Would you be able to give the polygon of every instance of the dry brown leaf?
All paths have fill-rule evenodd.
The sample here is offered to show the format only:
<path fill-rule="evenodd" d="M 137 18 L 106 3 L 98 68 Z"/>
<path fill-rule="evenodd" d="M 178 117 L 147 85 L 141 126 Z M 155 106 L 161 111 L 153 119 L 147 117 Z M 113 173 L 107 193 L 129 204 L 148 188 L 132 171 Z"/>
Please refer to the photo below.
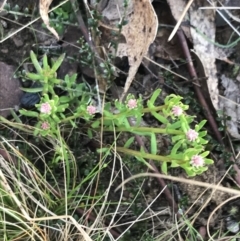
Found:
<path fill-rule="evenodd" d="M 143 58 L 147 53 L 150 45 L 154 40 L 157 34 L 158 22 L 157 17 L 154 10 L 150 0 L 133 0 L 133 12 L 129 16 L 129 21 L 127 25 L 123 26 L 122 33 L 126 37 L 126 42 L 125 47 L 129 62 L 130 67 L 127 79 L 125 85 L 123 93 L 120 99 L 122 101 L 127 92 L 141 63 Z"/>
<path fill-rule="evenodd" d="M 214 45 L 202 35 L 204 35 L 209 39 L 215 42 L 215 14 L 214 10 L 200 9 L 198 8 L 203 7 L 208 5 L 207 1 L 201 0 L 194 0 L 188 12 L 190 24 L 195 27 L 190 27 L 190 32 L 186 27 L 182 28 L 186 35 L 193 43 L 194 49 L 196 53 L 200 59 L 205 70 L 206 75 L 208 78 L 207 82 L 208 88 L 212 103 L 215 109 L 219 109 L 218 102 L 218 85 L 217 72 L 215 63 L 216 55 L 216 49 Z M 182 0 L 179 0 L 178 6 L 175 4 L 175 0 L 167 0 L 172 12 L 172 13 L 177 22 L 186 6 L 186 1 Z"/>
<path fill-rule="evenodd" d="M 217 111 L 219 109 L 218 90 L 218 83 L 217 72 L 215 62 L 215 46 L 208 40 L 203 36 L 205 36 L 215 42 L 215 29 L 216 31 L 215 23 L 215 11 L 210 9 L 202 10 L 198 8 L 208 5 L 205 1 L 199 0 L 195 0 L 192 5 L 190 9 L 190 24 L 196 28 L 191 27 L 191 34 L 193 39 L 194 49 L 201 60 L 208 78 L 207 83 L 210 96 L 214 107 Z"/>
<path fill-rule="evenodd" d="M 233 138 L 240 139 L 239 127 L 240 113 L 239 97 L 240 89 L 240 83 L 232 79 L 227 77 L 223 74 L 221 77 L 221 83 L 224 88 L 224 96 L 220 96 L 219 100 L 220 106 L 221 109 L 224 110 L 224 114 L 231 117 L 231 119 L 226 121 L 225 125 L 226 124 L 228 132 Z"/>
<path fill-rule="evenodd" d="M 51 33 L 58 39 L 59 39 L 59 35 L 58 34 L 54 28 L 50 27 L 49 23 L 49 19 L 48 15 L 49 7 L 53 0 L 40 0 L 39 3 L 39 9 L 40 15 L 43 21 L 46 25 L 46 26 Z"/>

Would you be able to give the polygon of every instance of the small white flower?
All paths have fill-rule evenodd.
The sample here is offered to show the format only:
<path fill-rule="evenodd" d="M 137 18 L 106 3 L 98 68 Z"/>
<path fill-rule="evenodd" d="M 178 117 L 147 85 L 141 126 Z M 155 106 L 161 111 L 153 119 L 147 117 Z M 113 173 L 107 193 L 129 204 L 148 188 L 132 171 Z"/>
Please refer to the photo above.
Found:
<path fill-rule="evenodd" d="M 198 134 L 195 130 L 191 129 L 187 131 L 186 136 L 189 141 L 194 141 L 198 138 Z"/>
<path fill-rule="evenodd" d="M 183 113 L 183 109 L 181 107 L 177 106 L 173 106 L 172 111 L 173 115 L 175 116 L 179 116 Z"/>
<path fill-rule="evenodd" d="M 130 109 L 133 109 L 137 107 L 137 100 L 135 99 L 129 99 L 127 103 L 127 107 Z"/>
<path fill-rule="evenodd" d="M 191 159 L 190 164 L 194 167 L 198 167 L 196 168 L 201 167 L 204 165 L 204 161 L 203 157 L 202 157 L 198 155 L 194 155 Z"/>
<path fill-rule="evenodd" d="M 87 106 L 87 111 L 90 115 L 94 115 L 96 112 L 96 107 L 92 105 L 88 105 L 90 106 Z"/>
<path fill-rule="evenodd" d="M 44 130 L 46 130 L 50 128 L 50 126 L 48 122 L 44 122 L 41 124 L 41 128 Z"/>
<path fill-rule="evenodd" d="M 52 108 L 48 102 L 44 103 L 42 103 L 40 108 L 40 112 L 46 114 L 50 114 L 52 109 Z"/>

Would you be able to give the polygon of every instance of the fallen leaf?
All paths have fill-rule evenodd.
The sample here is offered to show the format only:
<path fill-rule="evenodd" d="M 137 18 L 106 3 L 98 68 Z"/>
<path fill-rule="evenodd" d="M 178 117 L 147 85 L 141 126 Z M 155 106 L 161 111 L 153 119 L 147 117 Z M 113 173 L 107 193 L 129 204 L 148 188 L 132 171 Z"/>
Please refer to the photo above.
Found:
<path fill-rule="evenodd" d="M 220 107 L 224 112 L 225 116 L 230 116 L 231 118 L 230 120 L 226 120 L 226 124 L 228 132 L 233 138 L 240 139 L 239 127 L 240 115 L 239 95 L 240 93 L 240 84 L 232 79 L 229 78 L 224 75 L 221 76 L 221 80 L 222 85 L 224 88 L 224 96 L 220 95 L 219 97 Z"/>
<path fill-rule="evenodd" d="M 49 23 L 49 19 L 48 15 L 49 7 L 53 0 L 40 0 L 39 3 L 39 9 L 40 15 L 43 21 L 46 25 L 46 26 L 51 33 L 59 40 L 59 36 L 55 29 L 51 27 L 50 27 Z"/>
<path fill-rule="evenodd" d="M 110 21 L 113 25 L 118 23 L 122 16 L 126 15 L 127 16 L 132 13 L 133 5 L 132 1 L 129 1 L 127 8 L 123 2 L 123 0 L 110 0 L 107 5 L 102 11 L 102 15 Z M 100 1 L 103 2 L 107 2 L 105 1 Z"/>
<path fill-rule="evenodd" d="M 215 56 L 215 47 L 210 40 L 215 41 L 215 29 L 216 31 L 215 22 L 215 11 L 210 9 L 201 10 L 200 7 L 203 7 L 208 4 L 201 0 L 195 0 L 192 5 L 190 9 L 190 24 L 195 27 L 191 27 L 191 33 L 194 45 L 194 49 L 199 57 L 204 67 L 207 78 L 208 76 L 207 82 L 209 93 L 214 107 L 217 111 L 219 108 L 218 103 L 219 105 L 218 94 L 219 94 L 218 87 L 218 83 L 217 72 L 215 62 L 216 57 Z"/>
<path fill-rule="evenodd" d="M 154 40 L 157 34 L 158 22 L 157 17 L 154 10 L 150 0 L 133 0 L 133 12 L 129 15 L 129 19 L 128 24 L 124 26 L 121 33 L 125 36 L 126 42 L 124 45 L 126 49 L 126 51 L 128 58 L 130 67 L 127 79 L 120 100 L 124 100 L 123 99 L 127 92 L 141 63 L 143 58 L 147 53 L 150 45 Z"/>

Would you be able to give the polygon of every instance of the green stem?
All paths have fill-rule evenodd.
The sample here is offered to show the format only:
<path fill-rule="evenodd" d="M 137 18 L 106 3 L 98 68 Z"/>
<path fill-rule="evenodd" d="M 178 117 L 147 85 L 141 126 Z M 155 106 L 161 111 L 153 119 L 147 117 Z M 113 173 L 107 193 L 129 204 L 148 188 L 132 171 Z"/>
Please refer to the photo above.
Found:
<path fill-rule="evenodd" d="M 143 113 L 148 113 L 154 111 L 154 112 L 159 111 L 167 107 L 167 105 L 163 105 L 161 106 L 153 107 L 149 108 L 149 107 L 143 109 L 142 112 Z"/>
<path fill-rule="evenodd" d="M 25 132 L 32 134 L 35 128 L 31 126 L 20 123 L 18 123 L 12 122 L 1 116 L 0 117 L 0 122 L 5 124 L 14 128 L 16 128 Z"/>
<path fill-rule="evenodd" d="M 133 116 L 132 111 L 124 111 L 126 112 L 121 112 L 114 115 L 110 117 L 103 117 L 104 120 L 108 120 L 117 119 L 122 116 L 130 117 Z M 159 111 L 167 107 L 165 106 L 167 105 L 162 105 L 164 106 L 150 107 L 152 108 L 146 107 L 148 108 L 143 108 L 141 111 L 141 113 L 148 113 L 154 111 L 154 112 Z"/>
<path fill-rule="evenodd" d="M 149 133 L 164 134 L 183 135 L 184 133 L 183 131 L 179 130 L 165 128 L 165 129 L 158 128 L 146 127 L 132 127 L 128 128 L 124 127 L 115 127 L 114 130 L 120 132 L 126 132 Z M 113 130 L 113 128 L 104 128 L 104 131 L 113 131 Z"/>
<path fill-rule="evenodd" d="M 157 161 L 166 162 L 172 162 L 172 158 L 173 159 L 171 156 L 162 156 L 148 153 L 137 151 L 130 149 L 129 149 L 122 147 L 117 147 L 116 150 L 125 154 L 127 154 L 132 156 L 141 157 L 139 158 L 149 159 Z M 183 161 L 182 159 L 178 161 Z M 175 161 L 177 159 L 175 158 L 174 158 Z"/>
<path fill-rule="evenodd" d="M 80 113 L 79 112 L 77 116 L 75 115 L 67 117 L 66 118 L 61 120 L 60 123 L 61 125 L 61 123 L 65 123 L 71 120 L 78 119 L 76 118 L 81 118 L 83 116 L 83 112 Z"/>
<path fill-rule="evenodd" d="M 126 114 L 131 114 L 126 112 L 122 112 L 117 114 L 116 114 L 110 117 L 103 117 L 103 121 L 106 120 L 112 120 L 120 118 L 122 116 L 126 116 Z M 166 105 L 162 105 L 164 106 L 160 106 L 152 108 L 145 108 L 140 112 L 144 113 L 147 113 L 153 111 L 159 111 L 166 107 Z M 71 116 L 64 118 L 66 119 L 61 120 L 60 124 L 61 123 L 65 123 L 69 121 L 74 119 L 79 118 L 81 117 L 83 113 L 79 113 L 78 116 Z M 131 117 L 132 115 L 132 114 L 128 116 L 126 117 Z M 160 133 L 162 133 L 161 131 Z"/>

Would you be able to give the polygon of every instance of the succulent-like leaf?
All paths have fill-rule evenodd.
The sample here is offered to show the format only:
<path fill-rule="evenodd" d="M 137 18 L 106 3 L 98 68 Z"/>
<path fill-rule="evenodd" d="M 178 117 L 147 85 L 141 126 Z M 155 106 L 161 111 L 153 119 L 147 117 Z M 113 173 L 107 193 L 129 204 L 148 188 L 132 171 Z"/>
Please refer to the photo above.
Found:
<path fill-rule="evenodd" d="M 32 50 L 30 53 L 30 57 L 33 64 L 38 73 L 41 74 L 43 73 L 43 70 L 37 59 L 37 58 L 34 52 Z"/>

